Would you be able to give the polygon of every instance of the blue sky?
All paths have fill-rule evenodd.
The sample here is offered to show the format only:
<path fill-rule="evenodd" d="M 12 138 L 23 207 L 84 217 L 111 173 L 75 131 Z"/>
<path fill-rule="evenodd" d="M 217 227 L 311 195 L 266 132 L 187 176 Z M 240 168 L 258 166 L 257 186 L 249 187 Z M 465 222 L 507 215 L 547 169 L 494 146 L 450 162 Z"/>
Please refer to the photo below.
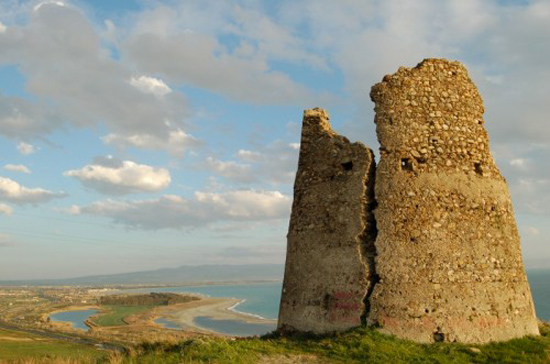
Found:
<path fill-rule="evenodd" d="M 493 154 L 510 186 L 527 267 L 549 267 L 550 255 L 550 129 L 548 124 L 550 84 L 550 3 L 546 1 L 438 1 L 352 1 L 306 0 L 282 1 L 236 0 L 228 1 L 78 0 L 32 1 L 6 0 L 0 1 L 0 270 L 0 279 L 48 278 L 132 271 L 190 264 L 283 263 L 303 109 L 318 106 L 329 109 L 334 129 L 353 140 L 362 141 L 377 151 L 370 87 L 400 66 L 412 67 L 426 57 L 443 57 L 463 62 L 483 95 Z"/>

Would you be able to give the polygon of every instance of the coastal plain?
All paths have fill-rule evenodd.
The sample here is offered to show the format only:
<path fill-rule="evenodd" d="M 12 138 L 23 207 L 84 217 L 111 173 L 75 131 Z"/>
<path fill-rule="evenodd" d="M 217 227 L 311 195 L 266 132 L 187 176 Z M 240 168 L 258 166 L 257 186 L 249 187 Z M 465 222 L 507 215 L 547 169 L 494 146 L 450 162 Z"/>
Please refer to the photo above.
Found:
<path fill-rule="evenodd" d="M 216 336 L 226 336 L 224 332 L 211 327 L 204 327 L 197 324 L 197 318 L 207 318 L 213 321 L 231 321 L 255 325 L 276 325 L 276 321 L 233 310 L 244 300 L 233 298 L 207 297 L 203 295 L 166 293 L 135 294 L 127 295 L 125 289 L 98 287 L 12 287 L 0 289 L 0 325 L 31 330 L 48 331 L 91 338 L 95 340 L 108 342 L 114 340 L 118 342 L 132 344 L 163 339 L 178 340 L 197 334 Z M 120 297 L 123 301 L 117 304 L 112 297 Z M 78 328 L 74 323 L 79 320 L 85 324 Z M 172 324 L 167 327 L 158 320 L 161 319 Z M 149 297 L 154 297 L 158 302 L 151 301 Z M 130 289 L 136 287 L 130 286 L 125 288 Z M 86 315 L 79 318 L 82 313 Z"/>
<path fill-rule="evenodd" d="M 0 326 L 0 363 L 55 363 L 59 364 L 78 363 L 98 364 L 103 363 L 357 363 L 387 363 L 390 359 L 395 363 L 416 363 L 423 362 L 446 363 L 550 363 L 550 329 L 547 324 L 540 322 L 542 337 L 528 337 L 507 342 L 484 345 L 467 345 L 442 343 L 434 345 L 422 345 L 379 333 L 375 329 L 360 328 L 334 335 L 312 336 L 305 335 L 289 336 L 270 335 L 242 339 L 220 334 L 198 326 L 194 318 L 208 316 L 214 320 L 242 320 L 252 324 L 274 322 L 231 310 L 241 299 L 201 297 L 197 300 L 165 306 L 152 306 L 132 315 L 123 317 L 123 325 L 103 326 L 94 324 L 102 314 L 107 315 L 112 314 L 111 307 L 103 307 L 96 302 L 100 296 L 113 292 L 102 288 L 65 287 L 47 288 L 12 287 L 0 289 L 0 311 L 2 315 Z M 44 318 L 53 312 L 84 309 L 97 309 L 101 315 L 88 318 L 91 329 L 87 332 L 72 328 L 69 323 L 51 322 Z M 155 323 L 160 316 L 180 325 L 181 329 L 171 329 Z"/>

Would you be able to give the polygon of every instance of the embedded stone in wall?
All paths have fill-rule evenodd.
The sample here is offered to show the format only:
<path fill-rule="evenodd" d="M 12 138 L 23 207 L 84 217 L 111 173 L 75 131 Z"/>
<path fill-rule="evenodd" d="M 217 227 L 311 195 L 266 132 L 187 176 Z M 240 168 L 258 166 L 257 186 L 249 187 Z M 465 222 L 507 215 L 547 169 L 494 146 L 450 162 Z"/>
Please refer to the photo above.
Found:
<path fill-rule="evenodd" d="M 375 104 L 377 130 L 381 159 L 377 168 L 375 193 L 378 204 L 375 214 L 378 227 L 376 269 L 381 281 L 374 287 L 367 322 L 380 324 L 383 332 L 420 342 L 451 341 L 478 343 L 504 340 L 538 333 L 533 304 L 520 249 L 520 242 L 507 186 L 490 153 L 488 135 L 484 128 L 482 99 L 461 63 L 429 58 L 411 69 L 402 67 L 395 74 L 387 76 L 371 89 L 371 97 Z"/>
<path fill-rule="evenodd" d="M 372 214 L 374 173 L 375 167 L 372 150 L 360 143 L 353 143 L 332 131 L 327 111 L 317 108 L 304 111 L 299 162 L 294 189 L 294 198 L 288 236 L 287 256 L 278 326 L 279 330 L 321 333 L 344 330 L 361 324 L 361 318 L 365 311 L 364 300 L 372 286 L 370 282 L 373 278 L 374 244 L 376 229 Z"/>

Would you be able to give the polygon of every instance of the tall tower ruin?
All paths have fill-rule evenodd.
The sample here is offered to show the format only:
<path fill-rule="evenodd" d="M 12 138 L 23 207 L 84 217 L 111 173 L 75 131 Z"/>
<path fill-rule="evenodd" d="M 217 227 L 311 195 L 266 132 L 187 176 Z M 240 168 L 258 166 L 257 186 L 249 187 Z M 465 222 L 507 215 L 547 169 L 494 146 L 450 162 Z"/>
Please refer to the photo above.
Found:
<path fill-rule="evenodd" d="M 538 333 L 533 303 L 522 260 L 519 237 L 507 186 L 490 153 L 488 136 L 484 127 L 482 99 L 461 63 L 437 59 L 426 59 L 414 68 L 400 68 L 397 73 L 387 76 L 371 89 L 371 97 L 375 104 L 377 133 L 381 159 L 376 172 L 376 199 L 378 203 L 375 215 L 378 228 L 376 269 L 381 281 L 374 288 L 368 320 L 381 325 L 383 331 L 400 337 L 423 342 L 439 341 L 480 342 L 499 341 Z"/>
<path fill-rule="evenodd" d="M 369 267 L 374 258 L 374 247 L 375 229 L 372 212 L 374 188 L 374 159 L 372 150 L 360 143 L 353 143 L 332 131 L 327 112 L 321 109 L 312 109 L 304 111 L 299 162 L 294 189 L 294 199 L 288 235 L 287 258 L 278 326 L 280 330 L 322 333 L 344 330 L 360 325 L 365 311 L 364 300 L 371 286 L 370 281 L 372 277 Z"/>

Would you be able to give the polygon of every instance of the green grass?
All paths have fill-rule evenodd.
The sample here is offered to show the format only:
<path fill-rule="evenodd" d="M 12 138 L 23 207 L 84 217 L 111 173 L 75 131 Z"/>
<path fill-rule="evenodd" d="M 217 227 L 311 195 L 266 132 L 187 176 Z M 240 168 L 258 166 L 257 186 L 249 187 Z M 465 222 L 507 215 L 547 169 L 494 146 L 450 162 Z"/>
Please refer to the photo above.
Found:
<path fill-rule="evenodd" d="M 124 318 L 132 315 L 140 313 L 147 310 L 151 308 L 151 306 L 105 306 L 108 310 L 108 312 L 97 317 L 92 320 L 96 324 L 100 326 L 116 326 L 125 325 Z"/>
<path fill-rule="evenodd" d="M 92 362 L 101 361 L 106 357 L 106 353 L 88 345 L 76 344 L 58 340 L 44 338 L 40 336 L 8 330 L 0 330 L 0 363 L 24 359 L 45 357 L 52 358 L 74 359 L 80 362 Z"/>
<path fill-rule="evenodd" d="M 542 337 L 527 337 L 506 342 L 483 345 L 441 344 L 419 344 L 382 334 L 372 329 L 360 328 L 341 334 L 323 337 L 307 337 L 303 336 L 287 337 L 270 337 L 240 340 L 218 339 L 192 339 L 176 345 L 156 344 L 142 345 L 140 354 L 125 358 L 124 363 L 227 363 L 242 364 L 257 363 L 260 359 L 265 360 L 271 357 L 273 363 L 284 363 L 286 359 L 290 363 L 299 363 L 308 358 L 323 363 L 389 363 L 393 364 L 408 363 L 444 363 L 461 364 L 472 363 L 476 364 L 489 363 L 519 363 L 523 364 L 550 363 L 550 329 L 544 328 Z"/>
<path fill-rule="evenodd" d="M 232 339 L 199 337 L 176 344 L 160 343 L 144 344 L 130 351 L 129 355 L 108 355 L 91 347 L 55 340 L 43 339 L 35 335 L 0 330 L 0 336 L 22 339 L 12 341 L 0 340 L 0 363 L 10 360 L 20 360 L 30 358 L 48 358 L 32 363 L 68 363 L 59 359 L 73 358 L 75 362 L 95 364 L 106 363 L 131 364 L 211 363 L 230 364 L 275 363 L 367 363 L 371 364 L 384 363 L 399 364 L 403 363 L 452 364 L 482 364 L 486 363 L 513 364 L 537 364 L 550 363 L 550 329 L 547 325 L 541 329 L 542 337 L 527 337 L 506 342 L 483 345 L 441 344 L 419 344 L 382 334 L 372 329 L 360 328 L 336 335 L 320 337 L 302 336 L 280 337 L 275 335 L 258 338 L 236 340 Z"/>

